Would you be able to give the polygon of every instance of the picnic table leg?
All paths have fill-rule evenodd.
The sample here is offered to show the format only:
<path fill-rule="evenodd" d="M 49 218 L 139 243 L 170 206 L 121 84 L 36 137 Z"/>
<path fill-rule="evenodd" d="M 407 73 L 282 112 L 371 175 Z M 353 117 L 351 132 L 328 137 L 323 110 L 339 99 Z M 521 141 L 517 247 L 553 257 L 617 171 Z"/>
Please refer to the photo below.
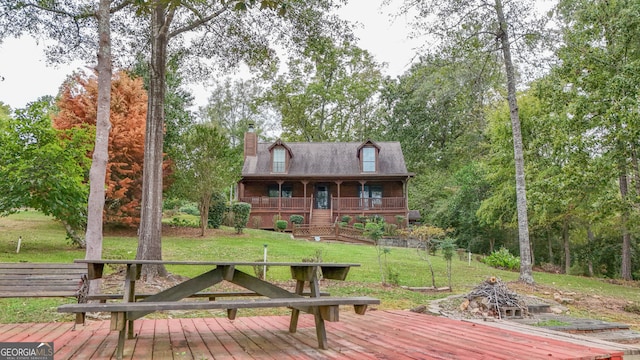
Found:
<path fill-rule="evenodd" d="M 122 360 L 123 358 L 123 352 L 125 340 L 125 335 L 126 331 L 123 327 L 123 329 L 119 331 L 119 334 L 117 348 L 116 356 L 117 360 Z"/>
<path fill-rule="evenodd" d="M 292 311 L 290 322 L 290 326 L 289 331 L 294 334 L 297 330 L 297 326 L 300 310 L 294 308 Z M 301 280 L 297 280 L 296 285 L 295 293 L 299 295 L 303 293 L 305 281 Z"/>
<path fill-rule="evenodd" d="M 319 348 L 324 350 L 328 349 L 326 330 L 324 320 L 322 317 L 319 307 L 313 307 L 313 312 L 315 320 L 316 332 L 318 343 Z M 309 283 L 311 297 L 320 297 L 319 284 L 318 279 L 314 276 Z"/>
<path fill-rule="evenodd" d="M 125 282 L 124 297 L 123 302 L 135 302 L 135 282 L 139 275 L 141 267 L 134 265 L 128 264 L 127 269 Z M 135 338 L 133 331 L 133 320 L 129 320 L 127 325 L 128 331 L 128 338 L 131 339 Z"/>

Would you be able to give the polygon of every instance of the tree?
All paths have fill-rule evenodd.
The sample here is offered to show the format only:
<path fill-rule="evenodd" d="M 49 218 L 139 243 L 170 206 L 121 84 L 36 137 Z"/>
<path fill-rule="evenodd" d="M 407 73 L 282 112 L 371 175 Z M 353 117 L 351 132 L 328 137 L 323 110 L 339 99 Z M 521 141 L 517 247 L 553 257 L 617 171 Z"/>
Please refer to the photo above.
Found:
<path fill-rule="evenodd" d="M 232 80 L 227 78 L 222 82 L 216 83 L 208 99 L 207 104 L 199 109 L 200 119 L 217 125 L 230 139 L 230 146 L 242 148 L 243 144 L 243 136 L 251 123 L 262 136 L 266 133 L 272 133 L 277 129 L 278 125 L 272 110 L 263 100 L 264 90 L 257 80 Z"/>
<path fill-rule="evenodd" d="M 201 236 L 204 236 L 208 223 L 209 208 L 213 195 L 221 192 L 223 188 L 235 183 L 239 178 L 241 162 L 241 156 L 238 150 L 230 147 L 229 140 L 220 132 L 215 124 L 196 124 L 190 128 L 184 137 L 183 155 L 175 159 L 175 174 L 176 180 L 174 185 L 185 198 L 198 202 L 200 213 Z"/>
<path fill-rule="evenodd" d="M 106 223 L 127 226 L 137 226 L 139 221 L 142 180 L 142 168 L 147 98 L 140 78 L 131 78 L 125 71 L 120 71 L 113 79 L 111 90 L 111 129 L 108 140 L 109 151 L 106 170 L 105 207 L 103 216 Z M 95 130 L 97 109 L 98 83 L 96 78 L 78 73 L 68 79 L 61 87 L 58 103 L 59 111 L 53 118 L 54 126 L 59 129 L 82 128 L 90 128 Z"/>
<path fill-rule="evenodd" d="M 102 215 L 104 204 L 104 182 L 106 169 L 108 146 L 111 76 L 112 67 L 111 58 L 111 37 L 110 26 L 111 14 L 130 4 L 126 0 L 111 9 L 111 0 L 99 0 L 97 7 L 94 1 L 56 0 L 46 2 L 21 0 L 1 0 L 0 5 L 0 38 L 9 35 L 18 36 L 24 33 L 39 37 L 43 34 L 58 41 L 57 45 L 50 48 L 49 59 L 63 60 L 71 56 L 78 56 L 86 58 L 97 52 L 98 97 L 95 145 L 93 153 L 93 160 L 89 174 L 90 185 L 86 233 L 85 237 L 87 244 L 86 259 L 100 259 L 102 252 Z M 91 24 L 94 20 L 98 24 Z M 90 291 L 95 291 L 95 286 Z"/>
<path fill-rule="evenodd" d="M 184 1 L 169 2 L 160 0 L 138 3 L 137 13 L 148 16 L 150 47 L 149 103 L 146 128 L 143 191 L 140 233 L 136 259 L 162 259 L 161 242 L 162 195 L 162 166 L 164 125 L 165 115 L 163 106 L 166 92 L 165 76 L 170 42 L 175 45 L 174 50 L 197 57 L 204 57 L 222 60 L 218 65 L 222 67 L 232 67 L 243 61 L 256 68 L 273 56 L 274 52 L 269 46 L 273 39 L 291 44 L 330 29 L 338 33 L 346 29 L 336 25 L 336 21 L 322 22 L 328 18 L 324 13 L 333 7 L 333 1 L 297 1 L 287 2 L 279 0 L 236 0 L 221 2 L 212 0 L 202 1 Z M 166 276 L 166 269 L 162 266 L 144 266 L 142 271 L 145 278 L 150 279 L 157 275 Z M 183 38 L 188 31 L 195 35 L 189 42 Z M 291 31 L 291 35 L 285 35 L 285 31 Z M 192 31 L 202 29 L 199 33 Z"/>
<path fill-rule="evenodd" d="M 279 113 L 282 119 L 283 138 L 292 141 L 363 141 L 372 135 L 372 127 L 376 124 L 377 96 L 382 85 L 381 67 L 368 52 L 355 46 L 350 39 L 341 41 L 328 37 L 319 37 L 311 40 L 300 57 L 291 57 L 288 64 L 288 72 L 276 78 L 267 96 L 267 100 Z"/>
<path fill-rule="evenodd" d="M 480 0 L 475 1 L 459 0 L 444 2 L 429 0 L 417 2 L 411 1 L 405 2 L 405 12 L 415 6 L 420 14 L 421 18 L 417 26 L 425 29 L 427 33 L 438 36 L 449 49 L 457 49 L 456 53 L 460 56 L 471 54 L 485 54 L 487 58 L 494 56 L 501 56 L 506 77 L 506 90 L 510 113 L 514 156 L 519 239 L 521 263 L 520 272 L 520 280 L 526 283 L 534 283 L 530 250 L 523 148 L 516 92 L 517 85 L 516 72 L 511 50 L 512 44 L 535 45 L 541 33 L 543 23 L 534 17 L 535 11 L 530 3 L 512 1 L 505 3 L 500 0 L 495 0 L 493 4 Z"/>
<path fill-rule="evenodd" d="M 548 101 L 566 129 L 571 131 L 572 139 L 580 139 L 589 166 L 585 168 L 594 174 L 593 182 L 602 181 L 617 182 L 619 194 L 617 198 L 603 197 L 598 201 L 603 212 L 613 214 L 617 217 L 621 231 L 621 260 L 620 275 L 623 279 L 632 280 L 632 250 L 633 236 L 637 236 L 635 229 L 640 215 L 637 210 L 640 187 L 640 178 L 638 168 L 638 133 L 640 129 L 638 109 L 638 88 L 639 58 L 637 14 L 640 5 L 635 2 L 599 2 L 575 0 L 559 2 L 557 10 L 561 24 L 563 43 L 556 53 L 561 62 L 552 73 L 547 87 L 546 100 L 556 96 L 558 100 Z"/>
<path fill-rule="evenodd" d="M 51 125 L 51 115 L 56 109 L 52 98 L 46 97 L 31 103 L 24 109 L 17 110 L 14 119 L 8 115 L 8 107 L 0 106 L 0 186 L 3 190 L 0 196 L 0 215 L 7 215 L 26 207 L 35 209 L 52 216 L 62 222 L 72 243 L 81 247 L 86 245 L 83 238 L 76 233 L 83 230 L 86 224 L 87 192 L 84 176 L 90 165 L 86 154 L 90 147 L 90 135 L 83 129 L 74 129 L 63 131 L 56 131 Z"/>

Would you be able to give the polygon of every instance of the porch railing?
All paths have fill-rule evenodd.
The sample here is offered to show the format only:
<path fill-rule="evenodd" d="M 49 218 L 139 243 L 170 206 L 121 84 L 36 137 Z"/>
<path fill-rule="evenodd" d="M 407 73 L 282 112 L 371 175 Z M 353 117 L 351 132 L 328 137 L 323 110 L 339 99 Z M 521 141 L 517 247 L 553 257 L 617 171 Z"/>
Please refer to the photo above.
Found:
<path fill-rule="evenodd" d="M 348 198 L 333 198 L 333 202 L 334 208 L 341 211 L 354 210 L 401 210 L 406 209 L 406 202 L 405 198 L 401 197 L 371 198 L 364 198 L 350 197 Z"/>
<path fill-rule="evenodd" d="M 332 197 L 331 208 L 334 211 L 350 211 L 373 210 L 403 210 L 407 208 L 405 197 L 362 198 L 354 197 L 344 197 L 342 198 Z M 293 197 L 289 198 L 285 197 L 280 198 L 276 197 L 244 197 L 239 200 L 251 204 L 253 209 L 262 209 L 268 210 L 270 209 L 293 210 L 312 209 L 313 198 Z"/>

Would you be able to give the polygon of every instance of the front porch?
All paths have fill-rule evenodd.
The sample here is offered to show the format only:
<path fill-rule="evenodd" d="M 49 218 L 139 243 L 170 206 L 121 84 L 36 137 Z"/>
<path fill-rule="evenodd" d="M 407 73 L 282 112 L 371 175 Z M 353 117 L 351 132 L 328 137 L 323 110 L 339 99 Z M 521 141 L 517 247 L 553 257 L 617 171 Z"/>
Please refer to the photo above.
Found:
<path fill-rule="evenodd" d="M 353 219 L 350 224 L 356 221 L 358 216 L 370 217 L 376 215 L 384 218 L 386 222 L 393 223 L 397 222 L 396 216 L 408 217 L 407 202 L 405 197 L 360 198 L 356 197 L 343 197 L 331 196 L 320 202 L 314 196 L 302 197 L 277 197 L 255 196 L 253 197 L 242 197 L 238 200 L 252 205 L 249 227 L 256 228 L 271 229 L 274 225 L 274 219 L 278 218 L 289 221 L 290 215 L 302 215 L 304 219 L 303 225 L 332 225 L 340 221 L 343 216 L 349 216 Z"/>

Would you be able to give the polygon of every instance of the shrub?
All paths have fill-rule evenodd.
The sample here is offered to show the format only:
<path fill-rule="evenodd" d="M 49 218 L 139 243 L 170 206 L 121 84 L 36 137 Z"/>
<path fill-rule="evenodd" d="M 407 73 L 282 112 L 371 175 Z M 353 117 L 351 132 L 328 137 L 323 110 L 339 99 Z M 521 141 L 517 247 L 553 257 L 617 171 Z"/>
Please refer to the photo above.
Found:
<path fill-rule="evenodd" d="M 368 220 L 368 222 L 371 222 L 379 224 L 383 224 L 385 221 L 384 217 L 379 215 L 372 215 Z"/>
<path fill-rule="evenodd" d="M 261 227 L 262 221 L 262 217 L 260 216 L 254 216 L 251 221 L 252 223 L 252 227 L 256 229 L 258 229 Z"/>
<path fill-rule="evenodd" d="M 368 222 L 368 220 L 367 216 L 365 216 L 357 215 L 356 217 L 356 221 L 360 223 L 361 223 L 365 224 L 364 223 Z"/>
<path fill-rule="evenodd" d="M 384 227 L 384 231 L 385 235 L 391 236 L 395 236 L 397 233 L 398 226 L 395 224 L 388 223 L 384 223 L 383 225 Z"/>
<path fill-rule="evenodd" d="M 349 224 L 351 222 L 352 218 L 351 216 L 347 215 L 343 215 L 341 218 L 341 222 L 343 222 Z"/>
<path fill-rule="evenodd" d="M 365 227 L 363 223 L 354 223 L 353 226 L 355 229 L 364 230 Z"/>
<path fill-rule="evenodd" d="M 273 228 L 275 231 L 279 231 L 278 230 L 277 222 L 281 220 L 283 220 L 282 219 L 281 215 L 277 214 L 275 215 L 274 215 L 272 219 Z"/>
<path fill-rule="evenodd" d="M 340 228 L 344 228 L 344 227 L 348 226 L 348 223 L 346 222 L 339 222 L 339 224 L 338 224 Z"/>
<path fill-rule="evenodd" d="M 242 234 L 243 230 L 246 226 L 248 222 L 249 217 L 251 210 L 251 205 L 247 203 L 239 202 L 232 205 L 233 221 L 234 228 L 236 229 L 237 234 Z"/>
<path fill-rule="evenodd" d="M 209 207 L 208 218 L 208 226 L 212 228 L 217 229 L 221 226 L 224 219 L 225 213 L 227 210 L 226 200 L 224 198 L 221 194 L 214 194 L 212 197 L 211 203 Z"/>
<path fill-rule="evenodd" d="M 520 259 L 511 254 L 508 249 L 503 247 L 498 251 L 494 252 L 490 255 L 483 259 L 483 262 L 488 265 L 497 268 L 505 269 L 510 270 L 516 270 L 520 268 Z"/>
<path fill-rule="evenodd" d="M 292 215 L 289 217 L 289 221 L 293 224 L 297 225 L 301 225 L 304 221 L 304 216 L 300 215 Z"/>
<path fill-rule="evenodd" d="M 189 203 L 182 205 L 179 209 L 180 212 L 185 213 L 191 215 L 198 216 L 200 215 L 200 211 L 198 209 L 197 205 L 194 203 Z"/>
<path fill-rule="evenodd" d="M 406 217 L 401 215 L 396 215 L 395 217 L 397 225 L 401 228 L 405 223 Z"/>
<path fill-rule="evenodd" d="M 284 220 L 277 220 L 276 223 L 276 227 L 279 232 L 281 232 L 285 231 L 288 226 L 288 221 Z"/>
<path fill-rule="evenodd" d="M 365 236 L 366 236 L 376 242 L 383 236 L 383 231 L 381 225 L 373 222 L 371 222 L 366 224 L 364 228 L 365 232 Z"/>

